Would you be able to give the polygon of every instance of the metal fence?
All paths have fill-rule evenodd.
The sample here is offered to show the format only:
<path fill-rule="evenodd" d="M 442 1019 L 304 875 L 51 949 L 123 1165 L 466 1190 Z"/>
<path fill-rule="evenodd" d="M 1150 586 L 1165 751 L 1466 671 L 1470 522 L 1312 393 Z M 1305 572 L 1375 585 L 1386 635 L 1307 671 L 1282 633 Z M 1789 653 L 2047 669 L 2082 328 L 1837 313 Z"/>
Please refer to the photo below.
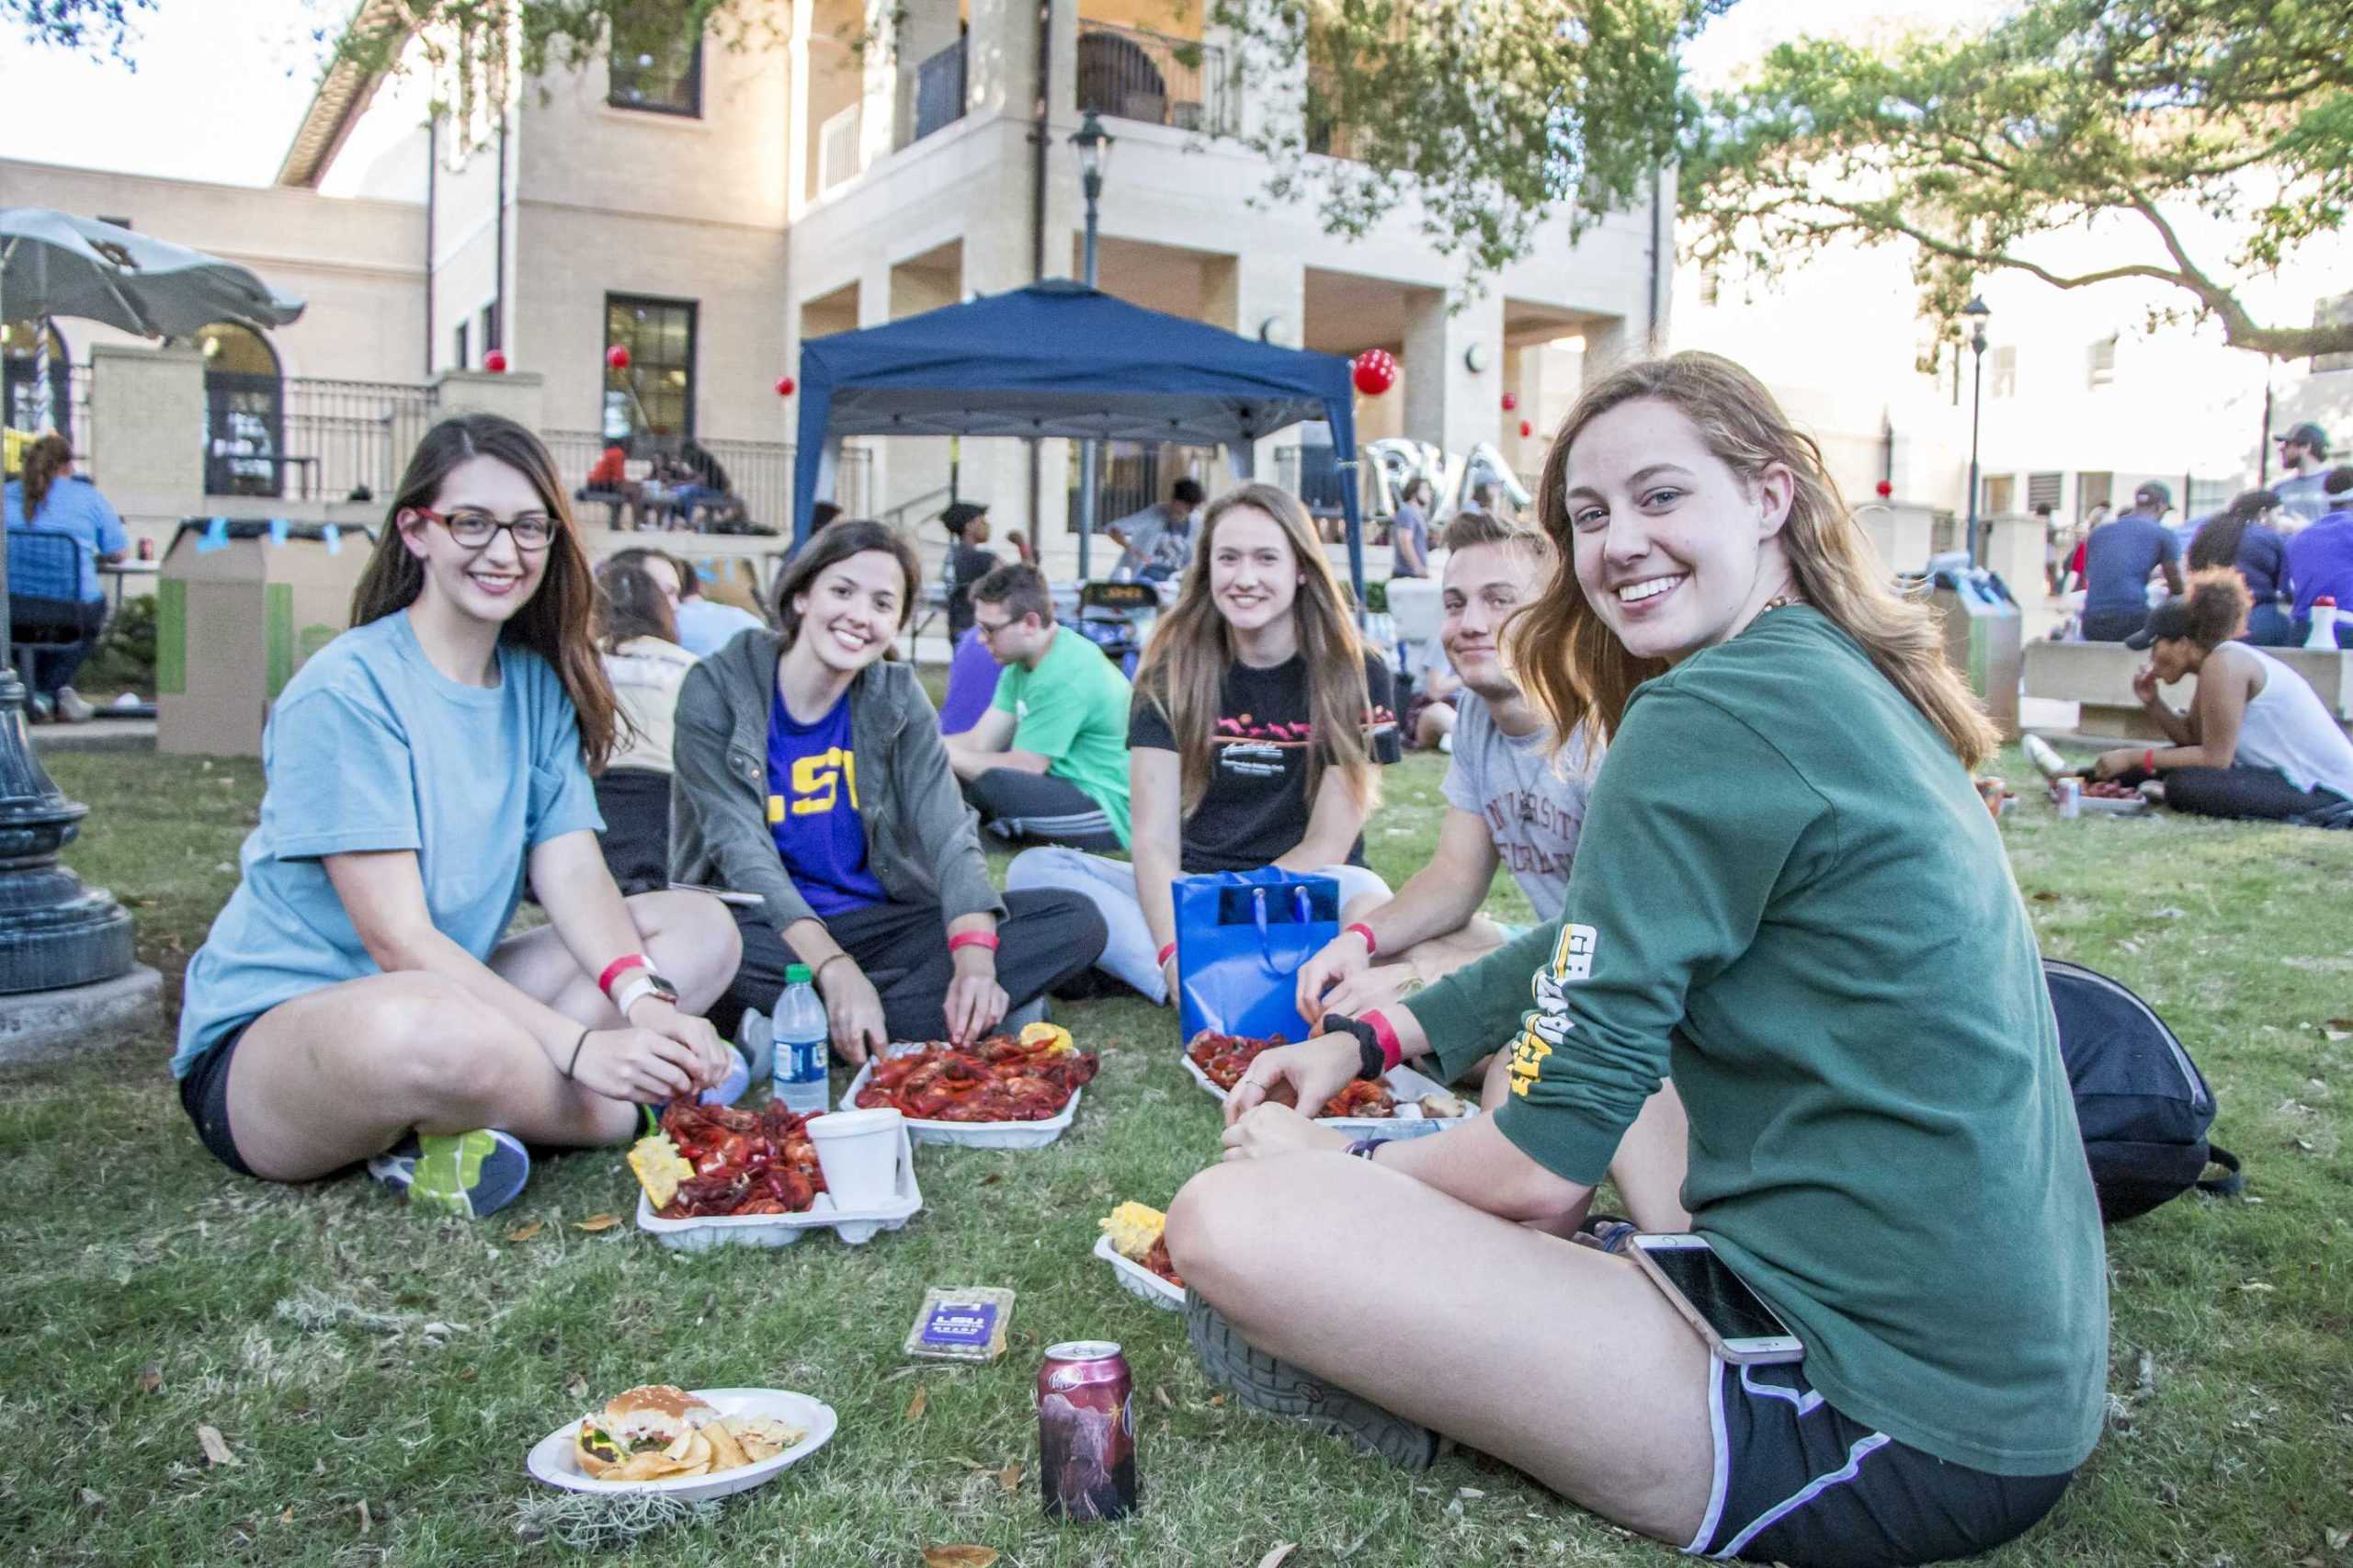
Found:
<path fill-rule="evenodd" d="M 294 467 L 312 471 L 292 476 L 295 490 L 318 497 L 338 500 L 364 489 L 377 499 L 388 499 L 396 487 L 404 466 L 437 416 L 435 389 L 419 384 L 291 378 L 283 382 L 283 455 Z"/>
<path fill-rule="evenodd" d="M 1192 131 L 1221 132 L 1231 131 L 1233 100 L 1223 51 L 1196 40 L 1179 39 L 1143 29 L 1080 18 L 1076 48 L 1077 109 Z"/>
<path fill-rule="evenodd" d="M 920 141 L 962 118 L 966 109 L 966 40 L 961 39 L 922 62 L 917 68 L 913 138 Z"/>

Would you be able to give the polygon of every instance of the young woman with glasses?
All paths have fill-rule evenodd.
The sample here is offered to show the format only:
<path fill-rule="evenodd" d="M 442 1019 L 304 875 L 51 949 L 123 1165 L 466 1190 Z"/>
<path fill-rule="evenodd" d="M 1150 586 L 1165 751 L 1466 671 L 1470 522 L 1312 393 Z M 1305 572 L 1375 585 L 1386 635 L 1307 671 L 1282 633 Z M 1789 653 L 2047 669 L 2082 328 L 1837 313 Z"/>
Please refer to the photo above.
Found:
<path fill-rule="evenodd" d="M 371 1174 L 440 1210 L 480 1216 L 513 1199 L 529 1176 L 524 1143 L 596 1146 L 628 1138 L 641 1105 L 695 1094 L 728 1076 L 735 1057 L 699 1015 L 733 978 L 738 949 L 733 923 L 715 899 L 667 890 L 623 899 L 601 855 L 591 778 L 620 745 L 616 702 L 593 640 L 593 581 L 551 459 L 536 437 L 511 420 L 468 414 L 436 426 L 414 454 L 354 597 L 351 629 L 307 662 L 274 703 L 264 738 L 265 801 L 242 853 L 244 878 L 188 967 L 174 1073 L 201 1140 L 233 1171 L 286 1182 L 320 1178 L 365 1160 Z M 549 925 L 503 941 L 528 877 Z"/>

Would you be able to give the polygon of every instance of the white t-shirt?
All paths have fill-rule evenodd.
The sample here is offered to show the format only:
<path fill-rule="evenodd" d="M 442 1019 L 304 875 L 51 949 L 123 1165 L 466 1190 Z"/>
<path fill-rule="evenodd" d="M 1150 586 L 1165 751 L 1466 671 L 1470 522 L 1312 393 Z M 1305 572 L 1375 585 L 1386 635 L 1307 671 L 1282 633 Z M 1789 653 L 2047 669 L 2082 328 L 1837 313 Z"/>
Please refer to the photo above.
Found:
<path fill-rule="evenodd" d="M 1573 739 L 1555 764 L 1549 733 L 1508 737 L 1498 729 L 1483 699 L 1466 688 L 1452 698 L 1457 712 L 1452 759 L 1441 788 L 1449 803 L 1481 816 L 1500 858 L 1542 922 L 1561 917 L 1593 771 L 1582 735 Z"/>

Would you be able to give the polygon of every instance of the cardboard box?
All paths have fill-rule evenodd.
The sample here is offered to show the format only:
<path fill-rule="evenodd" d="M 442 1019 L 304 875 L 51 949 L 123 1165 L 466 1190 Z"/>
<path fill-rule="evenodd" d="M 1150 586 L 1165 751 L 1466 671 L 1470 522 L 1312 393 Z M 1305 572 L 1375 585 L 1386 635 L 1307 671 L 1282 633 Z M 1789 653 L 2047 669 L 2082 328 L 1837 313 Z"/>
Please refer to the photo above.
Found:
<path fill-rule="evenodd" d="M 307 659 L 347 627 L 352 593 L 372 551 L 373 535 L 366 528 L 246 518 L 183 520 L 165 555 L 157 582 L 157 749 L 164 753 L 258 756 L 268 707 Z"/>

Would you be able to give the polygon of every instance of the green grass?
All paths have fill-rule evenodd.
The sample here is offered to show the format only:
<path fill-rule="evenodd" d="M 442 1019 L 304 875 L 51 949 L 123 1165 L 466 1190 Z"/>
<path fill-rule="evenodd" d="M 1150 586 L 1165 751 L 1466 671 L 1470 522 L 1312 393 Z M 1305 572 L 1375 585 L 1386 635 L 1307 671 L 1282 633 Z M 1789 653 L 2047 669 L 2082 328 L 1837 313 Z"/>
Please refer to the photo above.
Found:
<path fill-rule="evenodd" d="M 571 1555 L 517 1537 L 527 1446 L 602 1394 L 639 1381 L 793 1386 L 829 1401 L 843 1417 L 835 1443 L 776 1483 L 614 1557 L 650 1563 L 913 1564 L 928 1543 L 986 1542 L 1013 1564 L 1250 1565 L 1279 1542 L 1299 1542 L 1289 1566 L 1665 1562 L 1667 1557 L 1474 1457 L 1411 1479 L 1214 1399 L 1187 1353 L 1179 1322 L 1126 1296 L 1087 1254 L 1097 1216 L 1124 1197 L 1160 1204 L 1215 1152 L 1217 1110 L 1179 1071 L 1169 1017 L 1133 1001 L 1063 1009 L 1105 1065 L 1071 1133 L 1041 1153 L 921 1152 L 926 1209 L 904 1231 L 853 1250 L 821 1233 L 787 1251 L 672 1255 L 624 1226 L 589 1234 L 574 1224 L 634 1202 L 617 1153 L 546 1162 L 518 1206 L 483 1225 L 413 1217 L 364 1180 L 294 1189 L 234 1179 L 199 1151 L 168 1085 L 163 1035 L 122 1052 L 0 1081 L 0 1530 L 11 1562 L 475 1564 Z M 2115 1426 L 2055 1517 L 1997 1563 L 2346 1564 L 2353 1514 L 2353 1047 L 2327 1019 L 2353 1015 L 2353 836 L 2162 820 L 2056 823 L 2030 801 L 2006 831 L 2046 949 L 2116 974 L 2162 1008 L 2211 1077 L 2222 1107 L 2215 1136 L 2248 1160 L 2248 1201 L 2182 1200 L 2113 1233 Z M 259 791 L 256 767 L 106 754 L 48 758 L 60 783 L 94 810 L 72 863 L 134 904 L 142 955 L 175 978 L 229 889 Z M 1044 1344 L 1081 1334 L 1121 1340 L 1138 1374 L 1147 1506 L 1116 1529 L 1047 1526 L 1029 1479 L 1007 1493 L 997 1472 L 1035 1463 L 1029 1382 Z M 1007 1356 L 983 1369 L 910 1368 L 898 1347 L 926 1285 L 1006 1285 L 1020 1292 Z M 1434 759 L 1393 768 L 1369 848 L 1393 882 L 1427 857 L 1439 815 Z M 198 1424 L 221 1429 L 239 1464 L 207 1468 Z M 335 1320 L 343 1307 L 384 1316 L 374 1327 Z"/>

